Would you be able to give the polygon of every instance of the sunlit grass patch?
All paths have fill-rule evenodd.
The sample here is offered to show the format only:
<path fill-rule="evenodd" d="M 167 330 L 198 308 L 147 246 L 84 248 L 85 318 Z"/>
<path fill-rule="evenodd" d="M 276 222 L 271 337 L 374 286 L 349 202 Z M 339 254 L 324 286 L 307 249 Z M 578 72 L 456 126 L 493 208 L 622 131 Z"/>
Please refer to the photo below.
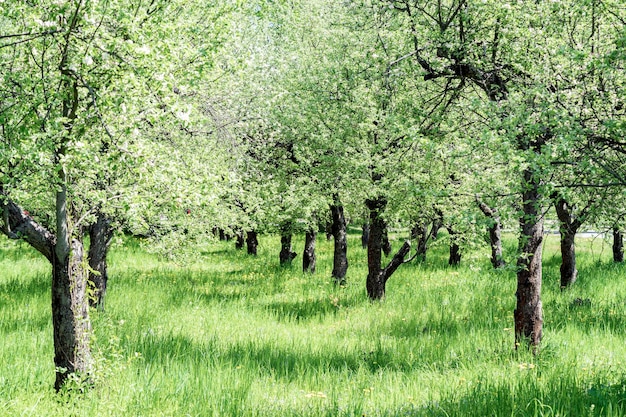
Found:
<path fill-rule="evenodd" d="M 549 260 L 558 249 L 558 238 L 549 236 L 544 247 L 544 339 L 539 356 L 514 348 L 513 319 L 516 280 L 514 268 L 492 271 L 484 250 L 464 258 L 459 268 L 448 268 L 445 245 L 435 246 L 425 262 L 403 265 L 389 281 L 385 301 L 371 303 L 365 294 L 366 261 L 356 233 L 350 237 L 350 267 L 347 286 L 336 286 L 329 274 L 332 268 L 332 242 L 318 238 L 318 274 L 302 273 L 299 256 L 290 267 L 278 267 L 278 238 L 262 236 L 260 256 L 254 258 L 234 249 L 234 242 L 212 242 L 191 262 L 165 261 L 130 241 L 113 249 L 110 267 L 111 278 L 105 312 L 92 311 L 94 357 L 96 361 L 96 386 L 87 393 L 60 398 L 53 393 L 52 339 L 49 306 L 49 266 L 24 247 L 3 246 L 0 303 L 0 415 L 287 416 L 345 416 L 624 415 L 626 354 L 623 319 L 626 314 L 625 266 L 610 263 L 609 253 L 598 249 L 600 241 L 579 243 L 579 280 L 571 290 L 561 291 L 558 282 L 558 262 Z M 294 239 L 294 248 L 301 249 L 302 237 Z M 508 252 L 509 262 L 514 262 L 514 253 Z"/>

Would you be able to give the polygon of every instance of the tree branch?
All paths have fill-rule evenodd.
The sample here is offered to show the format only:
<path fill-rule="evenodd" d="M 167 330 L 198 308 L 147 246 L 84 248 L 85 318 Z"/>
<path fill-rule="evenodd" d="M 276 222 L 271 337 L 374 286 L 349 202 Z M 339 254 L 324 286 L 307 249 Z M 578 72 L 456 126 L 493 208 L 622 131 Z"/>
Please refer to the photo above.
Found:
<path fill-rule="evenodd" d="M 0 231 L 11 239 L 23 239 L 27 242 L 34 248 L 41 253 L 51 262 L 53 262 L 54 249 L 56 242 L 56 236 L 38 223 L 23 209 L 7 197 L 6 193 L 0 185 L 0 196 L 5 198 L 4 202 L 0 202 L 0 206 L 3 212 L 3 223 Z"/>

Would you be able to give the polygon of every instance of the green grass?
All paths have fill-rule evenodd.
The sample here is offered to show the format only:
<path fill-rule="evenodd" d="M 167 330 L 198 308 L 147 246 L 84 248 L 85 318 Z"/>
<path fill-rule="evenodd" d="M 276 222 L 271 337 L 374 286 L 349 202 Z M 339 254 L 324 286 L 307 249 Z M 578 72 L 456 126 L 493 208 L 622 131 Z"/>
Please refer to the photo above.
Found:
<path fill-rule="evenodd" d="M 514 349 L 512 312 L 515 304 L 515 271 L 492 271 L 486 248 L 464 255 L 461 268 L 448 268 L 445 239 L 429 253 L 426 263 L 403 265 L 389 281 L 386 301 L 370 304 L 365 295 L 366 260 L 357 235 L 350 235 L 348 285 L 338 288 L 330 280 L 332 243 L 318 236 L 318 272 L 314 275 L 300 273 L 300 254 L 291 268 L 278 268 L 279 239 L 262 236 L 258 259 L 234 250 L 234 243 L 213 242 L 185 266 L 159 260 L 131 241 L 114 248 L 109 259 L 111 279 L 105 313 L 92 311 L 94 338 L 92 343 L 96 364 L 95 387 L 86 392 L 55 395 L 49 292 L 49 265 L 25 244 L 0 242 L 0 415 L 14 416 L 490 416 L 626 416 L 626 266 L 610 263 L 610 247 L 599 239 L 578 241 L 579 280 L 571 290 L 560 292 L 558 238 L 550 235 L 544 249 L 544 338 L 539 356 Z M 516 242 L 509 240 L 507 246 L 510 259 Z M 295 243 L 300 250 L 304 242 L 298 238 Z"/>

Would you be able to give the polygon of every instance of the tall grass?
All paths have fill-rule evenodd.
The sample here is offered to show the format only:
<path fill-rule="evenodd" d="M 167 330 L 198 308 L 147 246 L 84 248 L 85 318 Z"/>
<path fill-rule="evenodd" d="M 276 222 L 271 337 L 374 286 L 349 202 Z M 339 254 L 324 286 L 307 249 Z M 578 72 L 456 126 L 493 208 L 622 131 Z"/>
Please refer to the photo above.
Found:
<path fill-rule="evenodd" d="M 94 334 L 92 346 L 96 360 L 95 386 L 84 392 L 73 390 L 56 396 L 52 389 L 54 376 L 49 294 L 49 265 L 24 244 L 0 243 L 0 415 L 65 416 L 546 416 L 626 416 L 626 328 L 623 323 L 626 312 L 626 267 L 610 263 L 610 248 L 600 240 L 578 240 L 579 280 L 571 290 L 560 292 L 558 238 L 550 235 L 544 248 L 544 338 L 540 355 L 514 349 L 513 314 L 515 303 L 515 270 L 492 271 L 486 249 L 466 254 L 459 268 L 447 267 L 445 237 L 422 264 L 406 264 L 389 280 L 386 300 L 370 304 L 365 293 L 366 260 L 357 235 L 350 235 L 348 285 L 337 288 L 329 277 L 332 269 L 332 241 L 318 240 L 318 270 L 315 275 L 303 274 L 297 257 L 292 267 L 278 267 L 279 239 L 262 236 L 257 259 L 235 250 L 233 242 L 211 242 L 192 262 L 184 265 L 159 260 L 131 240 L 114 248 L 110 258 L 111 280 L 105 312 L 92 311 Z M 506 242 L 511 258 L 515 241 Z M 294 242 L 301 249 L 301 238 Z"/>

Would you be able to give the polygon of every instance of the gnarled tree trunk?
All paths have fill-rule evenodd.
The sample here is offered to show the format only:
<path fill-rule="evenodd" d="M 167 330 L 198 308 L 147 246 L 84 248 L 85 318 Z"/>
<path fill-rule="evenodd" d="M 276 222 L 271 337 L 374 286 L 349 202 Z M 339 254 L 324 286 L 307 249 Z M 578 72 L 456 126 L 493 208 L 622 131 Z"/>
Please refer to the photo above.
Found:
<path fill-rule="evenodd" d="M 314 273 L 316 268 L 316 256 L 315 252 L 316 240 L 316 232 L 314 229 L 310 229 L 310 230 L 306 232 L 305 239 L 305 244 L 303 254 L 303 272 L 307 272 Z"/>
<path fill-rule="evenodd" d="M 386 225 L 382 215 L 387 202 L 384 198 L 371 199 L 366 200 L 366 205 L 370 212 L 370 231 L 368 243 L 368 274 L 366 282 L 366 288 L 368 295 L 371 300 L 379 300 L 385 297 L 386 283 L 391 276 L 404 261 L 404 259 L 410 250 L 410 242 L 406 241 L 389 263 L 384 269 L 381 266 L 382 254 L 382 250 L 384 242 L 384 230 Z"/>
<path fill-rule="evenodd" d="M 87 280 L 88 276 L 82 242 L 72 238 L 68 220 L 66 187 L 61 185 L 61 190 L 57 192 L 56 207 L 57 232 L 56 236 L 34 220 L 29 214 L 11 200 L 6 200 L 2 207 L 3 215 L 3 226 L 0 231 L 12 239 L 23 239 L 47 258 L 52 266 L 51 298 L 54 350 L 54 361 L 56 370 L 55 389 L 59 390 L 70 375 L 77 374 L 87 379 L 92 369 L 92 359 L 89 345 L 91 330 L 87 294 Z M 0 194 L 7 195 L 0 184 Z"/>
<path fill-rule="evenodd" d="M 541 300 L 542 266 L 543 216 L 541 204 L 540 180 L 534 176 L 531 168 L 523 171 L 523 211 L 520 221 L 519 256 L 517 262 L 517 275 L 516 308 L 514 312 L 516 346 L 527 342 L 534 350 L 539 346 L 542 336 L 542 304 Z"/>
<path fill-rule="evenodd" d="M 485 216 L 489 218 L 491 222 L 488 227 L 489 236 L 489 240 L 491 248 L 491 262 L 494 268 L 497 269 L 505 266 L 506 264 L 503 257 L 501 234 L 501 222 L 497 210 L 488 206 L 482 202 L 478 202 L 479 207 Z"/>
<path fill-rule="evenodd" d="M 55 389 L 60 390 L 69 376 L 76 373 L 81 374 L 83 378 L 88 378 L 92 367 L 92 359 L 90 351 L 90 341 L 91 327 L 88 309 L 87 288 L 88 274 L 84 263 L 83 243 L 75 239 L 71 243 L 71 250 L 60 260 L 55 257 L 53 264 L 52 301 L 53 330 L 56 372 Z"/>
<path fill-rule="evenodd" d="M 332 225 L 331 229 L 334 240 L 334 251 L 332 276 L 337 284 L 341 285 L 345 284 L 348 267 L 347 250 L 347 224 L 344 214 L 343 207 L 339 202 L 337 197 L 335 197 L 334 204 L 330 206 L 332 217 Z"/>
<path fill-rule="evenodd" d="M 624 256 L 623 235 L 618 227 L 613 227 L 613 242 L 612 246 L 613 256 L 613 261 L 620 263 L 624 261 Z"/>
<path fill-rule="evenodd" d="M 94 290 L 93 295 L 89 300 L 91 306 L 104 311 L 104 303 L 107 287 L 108 279 L 107 260 L 107 256 L 113 236 L 113 229 L 111 226 L 111 221 L 103 214 L 99 212 L 96 222 L 89 227 L 90 245 L 89 247 L 88 258 L 90 268 L 89 275 L 89 280 Z"/>

